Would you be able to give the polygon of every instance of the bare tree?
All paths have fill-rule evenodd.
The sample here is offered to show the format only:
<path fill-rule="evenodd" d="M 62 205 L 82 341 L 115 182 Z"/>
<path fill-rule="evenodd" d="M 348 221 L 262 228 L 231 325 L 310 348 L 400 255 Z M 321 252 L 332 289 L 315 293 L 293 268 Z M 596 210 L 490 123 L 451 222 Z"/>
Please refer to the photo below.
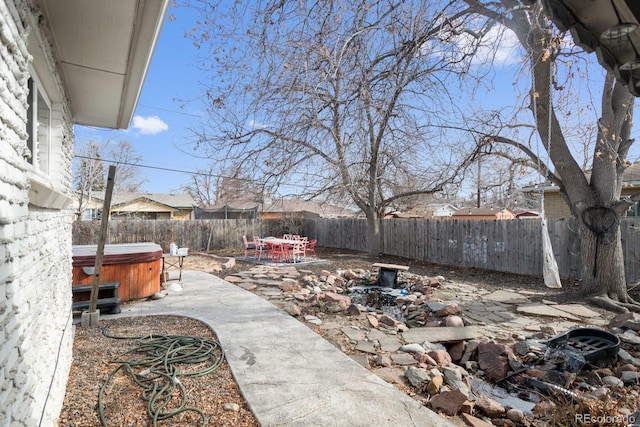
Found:
<path fill-rule="evenodd" d="M 478 14 L 503 25 L 515 34 L 528 55 L 532 77 L 529 107 L 534 117 L 536 129 L 552 163 L 547 165 L 526 142 L 502 135 L 492 135 L 486 140 L 492 144 L 506 144 L 517 147 L 527 154 L 545 177 L 560 187 L 560 192 L 577 220 L 581 245 L 583 292 L 595 303 L 607 308 L 620 311 L 632 310 L 640 312 L 640 305 L 629 297 L 626 286 L 620 228 L 620 218 L 630 205 L 640 200 L 640 194 L 621 199 L 622 180 L 623 172 L 628 165 L 627 154 L 633 141 L 630 136 L 634 99 L 628 90 L 616 81 L 611 73 L 607 74 L 602 92 L 601 105 L 601 116 L 597 124 L 597 137 L 592 143 L 591 175 L 586 175 L 568 141 L 570 137 L 557 107 L 555 69 L 564 54 L 560 34 L 554 31 L 539 2 L 506 0 L 498 1 L 464 0 Z"/>
<path fill-rule="evenodd" d="M 202 207 L 209 206 L 219 203 L 224 203 L 231 202 L 235 200 L 252 201 L 258 202 L 262 199 L 261 195 L 261 190 L 249 175 L 249 171 L 238 167 L 231 167 L 218 170 L 215 162 L 212 162 L 206 170 L 199 170 L 191 176 L 190 183 L 181 188 L 193 197 L 197 205 Z"/>
<path fill-rule="evenodd" d="M 455 92 L 448 89 L 456 85 L 457 74 L 469 71 L 463 58 L 447 54 L 454 47 L 442 38 L 443 30 L 455 31 L 454 24 L 463 29 L 465 11 L 447 13 L 455 2 L 393 1 L 360 1 L 308 2 L 268 0 L 264 2 L 218 2 L 211 0 L 200 2 L 201 26 L 190 33 L 197 44 L 208 49 L 210 68 L 219 72 L 220 86 L 207 85 L 204 91 L 211 117 L 196 130 L 197 146 L 219 161 L 233 161 L 250 170 L 253 178 L 264 183 L 266 191 L 287 184 L 310 196 L 331 193 L 333 198 L 348 197 L 367 217 L 370 254 L 377 255 L 380 250 L 379 217 L 385 209 L 404 197 L 437 192 L 461 179 L 461 171 L 476 152 L 465 141 L 436 131 L 435 124 L 449 121 L 456 112 Z"/>
<path fill-rule="evenodd" d="M 215 195 L 216 187 L 215 167 L 212 163 L 206 170 L 197 170 L 196 173 L 192 174 L 189 180 L 189 183 L 181 187 L 181 190 L 191 195 L 195 202 L 196 206 L 203 207 L 214 205 L 216 201 Z"/>
<path fill-rule="evenodd" d="M 75 214 L 79 220 L 87 207 L 91 203 L 93 192 L 104 190 L 105 176 L 105 168 L 101 159 L 104 144 L 90 139 L 86 144 L 77 146 L 73 177 L 74 187 L 78 202 L 78 209 Z"/>
<path fill-rule="evenodd" d="M 114 193 L 138 192 L 146 181 L 136 165 L 142 161 L 142 157 L 134 149 L 130 142 L 122 140 L 112 146 L 108 143 L 106 152 L 106 156 L 117 165 L 117 172 L 114 183 Z"/>

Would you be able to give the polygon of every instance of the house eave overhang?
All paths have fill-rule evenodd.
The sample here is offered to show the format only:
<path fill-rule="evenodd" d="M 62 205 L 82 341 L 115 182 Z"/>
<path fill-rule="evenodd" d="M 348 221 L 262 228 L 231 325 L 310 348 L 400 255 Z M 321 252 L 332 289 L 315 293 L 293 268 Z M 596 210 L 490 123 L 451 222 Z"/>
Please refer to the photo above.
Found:
<path fill-rule="evenodd" d="M 575 43 L 589 52 L 595 52 L 601 65 L 614 73 L 617 79 L 625 85 L 634 96 L 640 96 L 640 2 L 636 0 L 543 0 L 544 7 L 554 23 L 562 31 L 570 31 Z"/>
<path fill-rule="evenodd" d="M 117 129 L 127 128 L 133 117 L 150 63 L 169 5 L 169 0 L 58 0 L 54 1 L 35 0 L 49 26 L 59 71 L 69 98 L 74 124 Z"/>

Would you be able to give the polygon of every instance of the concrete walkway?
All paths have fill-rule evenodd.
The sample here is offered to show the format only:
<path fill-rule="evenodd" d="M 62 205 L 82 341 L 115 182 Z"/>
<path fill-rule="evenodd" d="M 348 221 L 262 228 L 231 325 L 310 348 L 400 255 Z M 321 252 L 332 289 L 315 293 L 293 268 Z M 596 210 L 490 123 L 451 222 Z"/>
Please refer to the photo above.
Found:
<path fill-rule="evenodd" d="M 124 305 L 120 315 L 101 315 L 102 319 L 131 316 L 158 315 L 179 315 L 192 317 L 208 324 L 215 332 L 242 393 L 262 426 L 394 426 L 454 426 L 446 420 L 361 366 L 290 315 L 279 310 L 268 301 L 210 274 L 185 270 L 183 274 L 183 290 L 169 293 L 166 298 Z"/>

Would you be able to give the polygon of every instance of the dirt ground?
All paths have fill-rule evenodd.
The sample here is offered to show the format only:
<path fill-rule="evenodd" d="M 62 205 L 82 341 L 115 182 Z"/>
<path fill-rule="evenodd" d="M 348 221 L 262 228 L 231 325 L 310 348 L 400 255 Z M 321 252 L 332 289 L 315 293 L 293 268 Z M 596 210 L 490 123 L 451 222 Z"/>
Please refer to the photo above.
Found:
<path fill-rule="evenodd" d="M 410 267 L 407 272 L 423 276 L 430 277 L 442 276 L 448 281 L 464 284 L 472 284 L 477 287 L 490 290 L 499 289 L 511 289 L 515 290 L 524 289 L 531 291 L 544 291 L 546 299 L 568 302 L 582 302 L 578 280 L 563 280 L 563 288 L 558 290 L 547 288 L 542 277 L 527 276 L 508 273 L 486 271 L 472 268 L 463 268 L 439 265 L 397 257 L 388 256 L 370 257 L 365 253 L 327 248 L 317 248 L 316 252 L 319 258 L 327 261 L 320 264 L 305 265 L 302 269 L 311 271 L 317 274 L 324 270 L 332 272 L 343 270 L 360 268 L 366 270 L 373 270 L 373 263 L 383 263 L 405 265 Z M 252 264 L 245 263 L 240 260 L 244 255 L 243 251 L 231 251 L 217 251 L 216 256 L 237 258 L 235 266 L 229 269 L 215 270 L 215 266 L 210 257 L 193 254 L 185 258 L 184 268 L 208 272 L 223 278 L 236 272 L 250 269 Z"/>
<path fill-rule="evenodd" d="M 149 417 L 141 392 L 132 379 L 123 374 L 124 370 L 111 380 L 110 375 L 117 366 L 112 362 L 125 352 L 134 350 L 139 344 L 139 337 L 158 334 L 199 336 L 216 341 L 215 333 L 205 325 L 192 319 L 180 318 L 173 316 L 155 316 L 148 318 L 102 321 L 99 328 L 77 328 L 73 351 L 74 358 L 63 409 L 58 425 L 67 427 L 78 426 L 100 426 L 98 399 L 101 388 L 105 387 L 102 407 L 110 425 L 125 425 L 148 426 L 154 425 Z M 331 272 L 350 269 L 372 270 L 375 262 L 408 265 L 410 273 L 431 277 L 442 276 L 447 280 L 487 289 L 509 289 L 544 290 L 546 299 L 567 302 L 580 302 L 578 283 L 564 282 L 564 288 L 560 290 L 546 289 L 542 278 L 441 266 L 394 257 L 370 257 L 365 254 L 348 251 L 317 248 L 317 256 L 327 262 L 302 266 L 304 270 L 319 274 L 324 270 Z M 257 422 L 239 391 L 228 365 L 224 360 L 216 371 L 204 377 L 189 379 L 188 388 L 188 406 L 197 408 L 202 411 L 202 415 L 197 411 L 188 411 L 170 419 L 158 422 L 158 426 L 200 425 L 203 416 L 209 420 L 207 425 L 226 426 L 258 426 Z M 184 269 L 208 272 L 223 278 L 235 272 L 251 269 L 254 265 L 237 260 L 233 267 L 221 270 L 219 259 L 208 254 L 191 253 L 184 261 Z M 243 251 L 215 252 L 216 256 L 242 258 Z M 113 335 L 123 337 L 138 337 L 134 339 L 116 339 L 106 336 L 102 331 L 106 329 Z"/>

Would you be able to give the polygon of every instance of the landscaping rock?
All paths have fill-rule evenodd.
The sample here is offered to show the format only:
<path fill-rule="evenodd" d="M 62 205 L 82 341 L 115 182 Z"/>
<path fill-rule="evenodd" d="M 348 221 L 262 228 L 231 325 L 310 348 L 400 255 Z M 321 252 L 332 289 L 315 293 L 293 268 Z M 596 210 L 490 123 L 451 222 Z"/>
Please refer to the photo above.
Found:
<path fill-rule="evenodd" d="M 496 381 L 505 378 L 510 368 L 509 361 L 509 356 L 512 354 L 510 348 L 503 344 L 491 343 L 480 343 L 478 346 L 478 362 L 481 369 L 484 370 L 487 376 Z"/>
<path fill-rule="evenodd" d="M 444 322 L 444 326 L 451 327 L 465 327 L 463 319 L 459 316 L 455 315 L 450 315 L 445 318 Z"/>
<path fill-rule="evenodd" d="M 441 388 L 443 384 L 443 377 L 441 376 L 434 376 L 427 385 L 426 390 L 432 396 L 437 394 Z"/>
<path fill-rule="evenodd" d="M 485 396 L 480 396 L 475 402 L 476 407 L 480 409 L 484 413 L 488 416 L 492 418 L 500 417 L 504 415 L 506 411 L 504 406 L 492 399 Z"/>
<path fill-rule="evenodd" d="M 405 376 L 409 382 L 411 384 L 416 387 L 421 388 L 423 385 L 423 383 L 426 383 L 431 380 L 428 374 L 425 369 L 421 368 L 413 367 L 409 367 L 405 372 Z"/>
<path fill-rule="evenodd" d="M 456 389 L 456 390 L 442 392 L 432 397 L 432 398 L 428 403 L 432 410 L 443 413 L 450 416 L 456 415 L 460 410 L 467 398 L 463 393 Z"/>
<path fill-rule="evenodd" d="M 435 361 L 438 366 L 445 366 L 451 363 L 452 361 L 451 357 L 447 351 L 445 350 L 432 350 L 434 351 L 429 351 L 427 354 Z"/>

